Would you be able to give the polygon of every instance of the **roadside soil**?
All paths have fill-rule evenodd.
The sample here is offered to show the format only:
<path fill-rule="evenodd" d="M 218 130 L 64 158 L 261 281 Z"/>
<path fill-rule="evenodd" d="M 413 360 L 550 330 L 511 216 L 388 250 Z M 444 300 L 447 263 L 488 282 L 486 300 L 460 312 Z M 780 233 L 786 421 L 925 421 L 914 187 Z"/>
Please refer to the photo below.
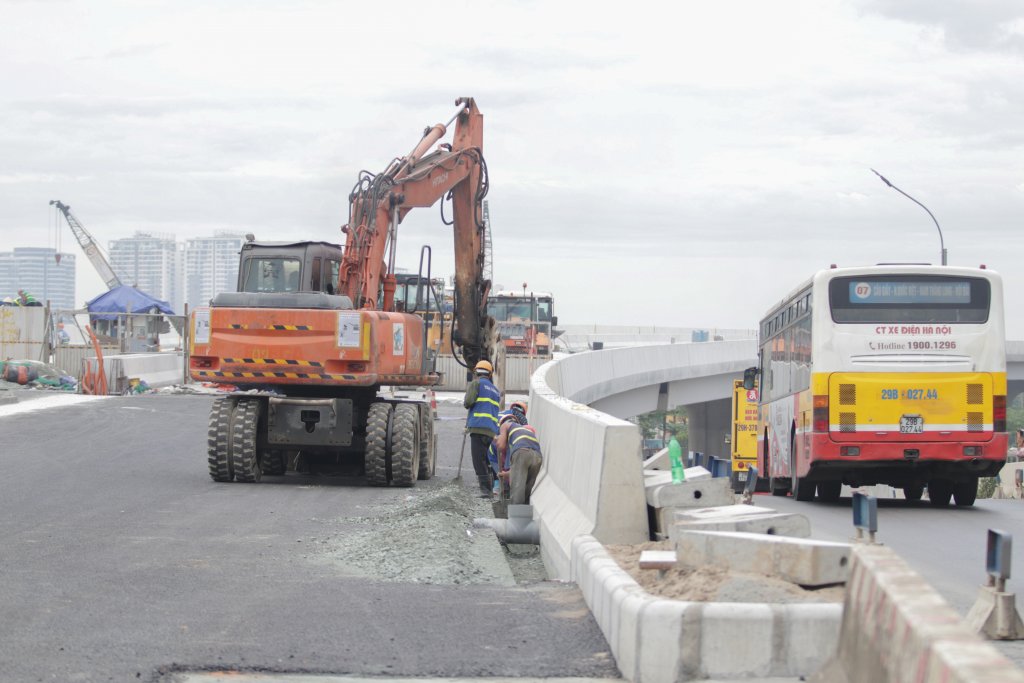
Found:
<path fill-rule="evenodd" d="M 844 595 L 843 585 L 812 589 L 807 589 L 770 576 L 733 572 L 721 567 L 709 566 L 693 570 L 685 569 L 666 570 L 662 576 L 657 570 L 639 569 L 639 557 L 643 550 L 674 550 L 670 540 L 633 545 L 620 545 L 606 546 L 607 553 L 647 592 L 655 596 L 685 601 L 779 603 L 833 602 L 842 603 Z"/>

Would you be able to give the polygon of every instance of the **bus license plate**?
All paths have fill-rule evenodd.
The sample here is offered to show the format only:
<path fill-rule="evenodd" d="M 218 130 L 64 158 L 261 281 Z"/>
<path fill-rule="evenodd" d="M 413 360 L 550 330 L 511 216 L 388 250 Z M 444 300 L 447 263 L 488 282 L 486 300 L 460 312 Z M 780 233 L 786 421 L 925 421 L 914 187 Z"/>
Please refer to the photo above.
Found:
<path fill-rule="evenodd" d="M 900 433 L 911 434 L 919 434 L 923 433 L 923 417 L 919 415 L 903 415 L 900 419 Z"/>
<path fill-rule="evenodd" d="M 740 482 L 745 482 L 747 479 L 747 472 L 745 471 L 738 471 L 737 474 L 737 480 Z"/>

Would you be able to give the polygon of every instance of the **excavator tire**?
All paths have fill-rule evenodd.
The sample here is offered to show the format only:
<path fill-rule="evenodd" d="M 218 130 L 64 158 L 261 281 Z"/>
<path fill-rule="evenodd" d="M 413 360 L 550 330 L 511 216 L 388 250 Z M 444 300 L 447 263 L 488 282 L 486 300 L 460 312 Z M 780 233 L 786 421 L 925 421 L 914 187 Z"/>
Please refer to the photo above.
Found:
<path fill-rule="evenodd" d="M 436 465 L 436 437 L 434 433 L 434 422 L 430 410 L 422 410 L 420 442 L 420 452 L 418 474 L 418 480 L 429 480 L 434 476 Z"/>
<path fill-rule="evenodd" d="M 261 478 L 262 472 L 256 446 L 260 404 L 258 400 L 242 399 L 237 402 L 234 412 L 234 417 L 231 433 L 231 452 L 236 481 L 252 483 L 258 482 Z"/>
<path fill-rule="evenodd" d="M 261 467 L 263 474 L 273 476 L 285 475 L 287 469 L 286 452 L 278 449 L 263 449 L 260 454 L 261 460 Z"/>
<path fill-rule="evenodd" d="M 388 485 L 387 461 L 388 425 L 391 418 L 392 409 L 390 404 L 385 402 L 377 402 L 370 405 L 367 418 L 366 437 L 366 445 L 364 459 L 367 484 L 374 486 L 384 486 Z"/>
<path fill-rule="evenodd" d="M 414 487 L 419 472 L 421 453 L 421 422 L 417 405 L 409 403 L 402 403 L 395 406 L 392 430 L 392 484 L 401 487 Z"/>
<path fill-rule="evenodd" d="M 217 482 L 231 482 L 234 477 L 230 448 L 229 434 L 231 410 L 231 400 L 222 398 L 214 401 L 210 411 L 208 431 L 208 465 L 211 478 Z"/>

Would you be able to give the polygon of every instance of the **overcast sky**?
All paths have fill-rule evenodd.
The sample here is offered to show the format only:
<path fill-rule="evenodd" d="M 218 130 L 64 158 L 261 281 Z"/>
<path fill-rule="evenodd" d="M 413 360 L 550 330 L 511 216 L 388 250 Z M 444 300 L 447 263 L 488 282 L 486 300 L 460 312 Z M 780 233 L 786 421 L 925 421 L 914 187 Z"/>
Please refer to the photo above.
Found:
<path fill-rule="evenodd" d="M 986 265 L 1005 276 L 1008 336 L 1024 340 L 1024 4 L 1016 0 L 817 0 L 802 2 L 405 2 L 82 2 L 0 1 L 0 247 L 57 246 L 78 256 L 80 303 L 104 289 L 63 221 L 55 230 L 49 199 L 65 201 L 102 246 L 140 230 L 174 234 L 180 240 L 221 230 L 255 233 L 259 239 L 306 238 L 341 242 L 349 192 L 361 168 L 375 172 L 413 148 L 425 126 L 449 120 L 456 96 L 473 95 L 485 117 L 484 153 L 490 170 L 495 282 L 552 291 L 561 323 L 753 328 L 768 307 L 820 267 L 897 261 L 940 262 L 939 235 L 928 213 L 886 186 L 869 170 L 872 166 L 928 207 L 940 222 L 951 265 Z M 436 207 L 412 212 L 400 228 L 400 264 L 415 270 L 421 244 L 433 245 L 435 275 L 453 272 L 451 236 Z"/>

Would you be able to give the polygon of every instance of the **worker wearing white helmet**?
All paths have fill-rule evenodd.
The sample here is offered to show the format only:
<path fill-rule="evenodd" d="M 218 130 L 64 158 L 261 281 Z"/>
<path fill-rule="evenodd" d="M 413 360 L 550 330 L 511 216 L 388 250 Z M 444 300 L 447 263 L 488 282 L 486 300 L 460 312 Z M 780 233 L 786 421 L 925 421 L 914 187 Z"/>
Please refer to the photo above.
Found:
<path fill-rule="evenodd" d="M 501 398 L 500 392 L 490 379 L 494 368 L 488 360 L 482 360 L 475 364 L 474 372 L 476 376 L 467 389 L 464 399 L 464 406 L 468 411 L 466 426 L 466 431 L 470 439 L 473 465 L 482 491 L 489 495 L 491 491 L 492 476 L 487 457 L 488 448 L 498 431 L 498 416 Z"/>

